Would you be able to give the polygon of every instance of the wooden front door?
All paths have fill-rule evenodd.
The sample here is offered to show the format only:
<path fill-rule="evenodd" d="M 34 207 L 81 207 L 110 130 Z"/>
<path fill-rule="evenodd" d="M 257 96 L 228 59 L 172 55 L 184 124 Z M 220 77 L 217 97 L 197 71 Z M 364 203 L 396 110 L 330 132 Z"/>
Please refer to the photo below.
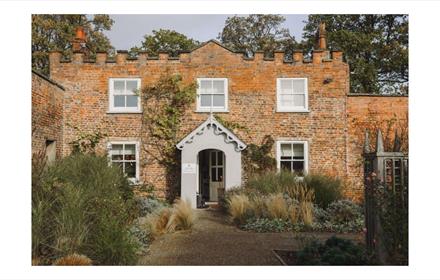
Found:
<path fill-rule="evenodd" d="M 209 181 L 210 197 L 210 201 L 218 201 L 218 188 L 224 188 L 224 152 L 216 150 L 211 150 L 209 153 Z"/>

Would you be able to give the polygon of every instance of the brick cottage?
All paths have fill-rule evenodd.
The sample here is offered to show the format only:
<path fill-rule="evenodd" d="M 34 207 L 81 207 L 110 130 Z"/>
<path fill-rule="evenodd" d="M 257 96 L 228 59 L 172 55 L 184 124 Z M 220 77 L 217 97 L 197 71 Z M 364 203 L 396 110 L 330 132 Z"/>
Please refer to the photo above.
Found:
<path fill-rule="evenodd" d="M 275 51 L 273 58 L 266 58 L 262 52 L 257 52 L 254 57 L 248 58 L 214 41 L 209 41 L 188 52 L 181 52 L 178 57 L 171 57 L 166 53 L 159 53 L 158 57 L 149 57 L 144 51 L 134 58 L 129 56 L 127 51 L 118 51 L 114 59 L 108 57 L 106 53 L 97 53 L 95 59 L 90 60 L 82 49 L 86 38 L 79 32 L 73 44 L 74 53 L 70 60 L 63 59 L 60 52 L 50 52 L 50 79 L 34 72 L 32 77 L 33 131 L 33 150 L 49 149 L 59 157 L 70 155 L 72 147 L 68 144 L 78 138 L 79 132 L 92 133 L 98 131 L 106 134 L 105 139 L 98 144 L 98 151 L 107 152 L 111 161 L 120 166 L 130 179 L 136 184 L 146 183 L 154 185 L 157 194 L 163 196 L 169 191 L 166 182 L 166 169 L 145 152 L 153 147 L 145 146 L 144 139 L 149 135 L 141 135 L 142 117 L 142 100 L 133 91 L 156 83 L 162 75 L 180 74 L 185 84 L 197 82 L 198 86 L 196 100 L 185 113 L 179 134 L 182 140 L 176 144 L 181 156 L 180 194 L 195 206 L 198 193 L 207 201 L 217 201 L 221 189 L 228 189 L 240 185 L 243 179 L 242 169 L 242 153 L 250 143 L 260 144 L 266 135 L 271 135 L 275 141 L 271 152 L 277 163 L 277 168 L 304 173 L 320 173 L 339 177 L 346 182 L 344 191 L 345 197 L 361 200 L 363 195 L 362 136 L 365 129 L 371 121 L 383 125 L 391 120 L 404 121 L 408 116 L 408 102 L 406 96 L 353 95 L 349 93 L 350 71 L 341 51 L 329 51 L 326 46 L 325 34 L 318 34 L 318 41 L 310 59 L 304 59 L 302 51 L 294 51 L 291 61 L 286 61 L 284 51 Z M 215 119 L 212 113 L 226 120 L 241 124 L 249 129 L 232 132 Z"/>

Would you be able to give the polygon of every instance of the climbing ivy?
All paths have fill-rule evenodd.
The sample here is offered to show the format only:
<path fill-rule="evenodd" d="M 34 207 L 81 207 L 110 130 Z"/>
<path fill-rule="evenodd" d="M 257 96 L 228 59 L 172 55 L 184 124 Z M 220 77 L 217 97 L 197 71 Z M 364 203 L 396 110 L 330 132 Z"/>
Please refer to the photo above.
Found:
<path fill-rule="evenodd" d="M 265 136 L 260 144 L 251 143 L 247 145 L 247 148 L 242 152 L 243 158 L 243 164 L 246 178 L 247 177 L 252 174 L 266 172 L 274 169 L 276 164 L 276 160 L 271 153 L 273 146 L 275 142 L 271 135 L 265 135 Z M 218 115 L 214 117 L 224 126 L 230 130 L 236 132 L 237 130 L 241 130 L 248 134 L 250 131 L 248 127 L 232 121 L 228 121 L 224 119 Z"/>
<path fill-rule="evenodd" d="M 254 144 L 255 143 L 248 144 L 247 148 L 243 152 L 243 161 L 245 173 L 248 175 L 256 173 L 261 173 L 273 170 L 275 168 L 276 162 L 275 158 L 271 154 L 272 149 L 275 142 L 271 135 L 265 135 L 260 145 Z"/>
<path fill-rule="evenodd" d="M 108 135 L 99 131 L 91 133 L 84 132 L 79 129 L 79 128 L 75 126 L 67 125 L 69 126 L 76 130 L 78 135 L 80 135 L 76 139 L 68 143 L 72 146 L 72 154 L 76 154 L 80 153 L 85 154 L 96 154 L 96 147 L 103 138 L 107 136 Z"/>
<path fill-rule="evenodd" d="M 142 98 L 143 110 L 142 132 L 143 141 L 146 153 L 153 159 L 166 168 L 167 174 L 167 184 L 170 190 L 169 198 L 172 199 L 175 194 L 176 188 L 172 186 L 177 183 L 179 169 L 179 155 L 175 146 L 178 140 L 183 115 L 189 105 L 195 101 L 197 84 L 193 83 L 188 85 L 184 85 L 181 76 L 177 74 L 165 74 L 159 78 L 158 82 L 153 85 L 148 85 L 141 90 L 140 94 Z"/>

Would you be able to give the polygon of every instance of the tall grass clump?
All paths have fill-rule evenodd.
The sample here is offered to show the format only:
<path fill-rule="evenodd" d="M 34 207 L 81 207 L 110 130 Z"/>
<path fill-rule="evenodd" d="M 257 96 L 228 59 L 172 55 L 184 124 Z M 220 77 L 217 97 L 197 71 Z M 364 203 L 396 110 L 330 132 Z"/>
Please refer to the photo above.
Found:
<path fill-rule="evenodd" d="M 191 229 L 194 223 L 195 218 L 195 214 L 189 202 L 182 200 L 180 200 L 174 204 L 172 213 L 169 219 L 167 226 L 166 226 L 168 231 L 172 232 L 176 230 L 186 230 Z"/>
<path fill-rule="evenodd" d="M 278 219 L 287 220 L 289 217 L 289 213 L 288 206 L 282 194 L 278 193 L 279 194 L 273 194 L 268 196 L 266 200 L 266 202 L 268 217 L 272 219 Z"/>
<path fill-rule="evenodd" d="M 325 209 L 333 202 L 342 199 L 342 183 L 340 179 L 324 175 L 316 174 L 311 174 L 304 177 L 304 183 L 309 187 L 314 190 L 315 196 L 315 204 L 324 209 Z"/>
<path fill-rule="evenodd" d="M 228 210 L 231 217 L 232 222 L 238 224 L 243 224 L 247 219 L 250 215 L 251 210 L 252 210 L 249 198 L 247 195 L 243 194 L 234 194 L 229 198 L 227 203 L 228 205 Z"/>
<path fill-rule="evenodd" d="M 55 260 L 74 253 L 85 255 L 99 265 L 115 265 L 134 264 L 136 260 L 136 245 L 128 229 L 136 213 L 131 187 L 127 179 L 118 168 L 109 166 L 107 158 L 91 155 L 76 154 L 65 158 L 45 168 L 32 188 L 32 256 L 39 259 L 42 264 L 49 264 Z"/>

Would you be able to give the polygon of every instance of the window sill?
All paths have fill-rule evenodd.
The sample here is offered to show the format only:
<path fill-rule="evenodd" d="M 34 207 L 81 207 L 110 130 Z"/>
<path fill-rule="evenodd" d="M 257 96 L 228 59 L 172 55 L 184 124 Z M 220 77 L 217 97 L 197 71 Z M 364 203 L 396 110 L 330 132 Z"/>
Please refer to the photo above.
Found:
<path fill-rule="evenodd" d="M 108 111 L 105 113 L 110 114 L 142 114 L 142 111 Z"/>
<path fill-rule="evenodd" d="M 229 113 L 229 110 L 225 109 L 221 110 L 217 109 L 209 110 L 202 109 L 198 109 L 193 112 L 198 113 L 211 113 L 209 112 L 216 113 Z"/>
<path fill-rule="evenodd" d="M 306 109 L 277 109 L 276 112 L 281 113 L 310 113 L 310 110 Z"/>

